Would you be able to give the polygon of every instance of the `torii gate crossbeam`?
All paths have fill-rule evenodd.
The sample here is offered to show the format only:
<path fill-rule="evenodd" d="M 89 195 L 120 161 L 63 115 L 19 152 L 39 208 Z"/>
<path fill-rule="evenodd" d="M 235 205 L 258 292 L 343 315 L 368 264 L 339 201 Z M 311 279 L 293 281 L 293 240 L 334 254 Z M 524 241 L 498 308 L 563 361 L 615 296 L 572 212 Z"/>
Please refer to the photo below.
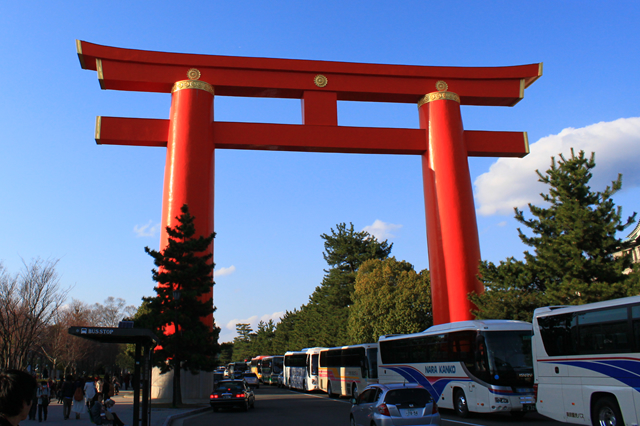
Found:
<path fill-rule="evenodd" d="M 213 233 L 214 149 L 228 149 L 418 155 L 422 157 L 423 179 L 434 319 L 435 324 L 471 319 L 472 304 L 467 299 L 467 293 L 484 291 L 476 277 L 480 251 L 472 190 L 467 156 L 493 156 L 522 157 L 529 152 L 527 136 L 524 132 L 469 131 L 463 129 L 459 105 L 513 106 L 523 98 L 525 89 L 542 75 L 542 64 L 502 67 L 442 67 L 366 64 L 300 60 L 236 57 L 156 52 L 117 48 L 77 41 L 77 50 L 82 68 L 97 71 L 101 89 L 173 93 L 169 120 L 107 117 L 97 117 L 95 142 L 105 144 L 167 147 L 163 203 L 161 249 L 167 244 L 166 226 L 173 226 L 183 204 L 188 204 L 200 235 Z M 213 122 L 213 95 L 230 96 L 292 98 L 301 99 L 303 125 Z M 417 103 L 421 129 L 370 128 L 338 126 L 337 105 L 338 100 L 407 103 Z M 212 327 L 212 317 L 205 321 Z"/>

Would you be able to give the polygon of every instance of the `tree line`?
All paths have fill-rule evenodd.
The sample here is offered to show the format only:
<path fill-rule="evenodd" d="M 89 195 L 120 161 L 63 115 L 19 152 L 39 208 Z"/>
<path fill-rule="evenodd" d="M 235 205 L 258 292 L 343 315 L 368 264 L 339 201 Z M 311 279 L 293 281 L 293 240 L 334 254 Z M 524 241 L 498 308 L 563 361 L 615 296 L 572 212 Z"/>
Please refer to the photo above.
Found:
<path fill-rule="evenodd" d="M 531 321 L 535 308 L 552 305 L 574 305 L 640 294 L 640 265 L 633 264 L 629 251 L 639 241 L 626 241 L 617 236 L 635 221 L 635 213 L 623 221 L 621 208 L 615 206 L 612 196 L 623 187 L 621 175 L 602 191 L 592 191 L 589 185 L 595 163 L 595 153 L 588 158 L 582 150 L 576 155 L 572 149 L 570 157 L 551 158 L 551 167 L 544 173 L 537 171 L 540 181 L 547 186 L 547 192 L 540 194 L 544 206 L 528 205 L 531 218 L 515 207 L 515 219 L 528 230 L 517 229 L 521 241 L 533 250 L 523 252 L 523 261 L 511 256 L 497 265 L 488 261 L 480 261 L 478 277 L 485 287 L 483 294 L 470 293 L 469 298 L 478 308 L 471 313 L 478 319 L 507 319 Z M 356 232 L 352 224 L 341 223 L 328 234 L 321 234 L 325 249 L 323 256 L 329 266 L 321 283 L 310 296 L 308 303 L 285 314 L 277 324 L 272 321 L 260 322 L 254 331 L 249 324 L 236 324 L 237 336 L 233 342 L 222 344 L 220 362 L 247 360 L 258 355 L 283 354 L 287 351 L 316 346 L 327 347 L 374 342 L 383 334 L 403 334 L 421 331 L 432 325 L 430 279 L 428 270 L 416 272 L 411 264 L 389 256 L 393 245 L 378 239 L 364 231 Z"/>
<path fill-rule="evenodd" d="M 103 304 L 97 303 L 91 305 L 74 299 L 69 303 L 65 303 L 71 288 L 63 288 L 56 269 L 58 261 L 38 258 L 24 263 L 19 273 L 11 274 L 0 262 L 0 348 L 0 370 L 14 369 L 28 369 L 37 373 L 57 377 L 56 372 L 63 374 L 100 373 L 117 368 L 132 367 L 132 362 L 124 353 L 125 347 L 118 345 L 105 345 L 68 335 L 68 327 L 76 326 L 116 327 L 122 318 L 133 315 L 137 309 L 133 306 L 127 306 L 124 299 L 108 297 Z"/>

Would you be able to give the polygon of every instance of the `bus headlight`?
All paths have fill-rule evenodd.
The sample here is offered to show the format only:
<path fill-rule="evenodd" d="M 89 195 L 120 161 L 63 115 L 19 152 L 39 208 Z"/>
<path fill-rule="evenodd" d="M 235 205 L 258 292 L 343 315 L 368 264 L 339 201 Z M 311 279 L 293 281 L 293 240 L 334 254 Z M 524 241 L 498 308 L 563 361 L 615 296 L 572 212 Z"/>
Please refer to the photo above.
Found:
<path fill-rule="evenodd" d="M 495 402 L 498 403 L 507 403 L 510 401 L 506 398 L 498 397 L 495 397 Z"/>

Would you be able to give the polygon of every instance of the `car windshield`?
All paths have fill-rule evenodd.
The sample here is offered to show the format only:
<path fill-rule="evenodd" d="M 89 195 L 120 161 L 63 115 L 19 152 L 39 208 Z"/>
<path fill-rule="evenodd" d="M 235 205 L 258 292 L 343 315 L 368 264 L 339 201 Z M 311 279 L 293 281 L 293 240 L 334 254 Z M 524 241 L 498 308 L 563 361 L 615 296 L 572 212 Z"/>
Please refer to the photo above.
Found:
<path fill-rule="evenodd" d="M 386 394 L 385 403 L 395 405 L 412 404 L 416 406 L 423 406 L 431 401 L 431 395 L 426 389 L 418 388 L 405 388 L 401 389 L 391 390 Z"/>

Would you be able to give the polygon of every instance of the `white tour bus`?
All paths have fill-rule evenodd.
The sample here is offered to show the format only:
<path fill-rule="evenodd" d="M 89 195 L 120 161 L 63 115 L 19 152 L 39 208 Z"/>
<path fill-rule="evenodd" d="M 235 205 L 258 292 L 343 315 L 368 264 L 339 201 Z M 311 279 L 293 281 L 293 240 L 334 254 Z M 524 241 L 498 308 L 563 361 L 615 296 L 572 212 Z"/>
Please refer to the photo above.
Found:
<path fill-rule="evenodd" d="M 299 351 L 294 351 L 286 352 L 284 356 L 283 371 L 283 385 L 292 389 L 297 389 L 305 391 L 312 391 L 318 389 L 318 370 L 319 354 L 322 348 L 306 348 Z"/>
<path fill-rule="evenodd" d="M 378 349 L 378 343 L 372 343 L 323 349 L 320 353 L 319 364 L 319 386 L 321 390 L 328 393 L 329 397 L 337 396 L 348 396 L 357 397 L 359 391 L 371 384 L 378 383 L 378 371 L 377 367 Z"/>
<path fill-rule="evenodd" d="M 640 296 L 568 307 L 548 307 L 535 309 L 533 323 L 534 334 L 533 341 L 534 367 L 537 389 L 537 409 L 541 414 L 559 421 L 582 424 L 603 425 L 637 425 L 640 421 Z"/>
<path fill-rule="evenodd" d="M 440 408 L 454 409 L 459 416 L 466 417 L 472 412 L 488 413 L 509 412 L 515 417 L 520 417 L 535 409 L 531 344 L 531 324 L 519 321 L 497 320 L 474 320 L 436 325 L 422 332 L 413 334 L 381 336 L 379 340 L 379 383 L 417 383 L 428 389 Z"/>

